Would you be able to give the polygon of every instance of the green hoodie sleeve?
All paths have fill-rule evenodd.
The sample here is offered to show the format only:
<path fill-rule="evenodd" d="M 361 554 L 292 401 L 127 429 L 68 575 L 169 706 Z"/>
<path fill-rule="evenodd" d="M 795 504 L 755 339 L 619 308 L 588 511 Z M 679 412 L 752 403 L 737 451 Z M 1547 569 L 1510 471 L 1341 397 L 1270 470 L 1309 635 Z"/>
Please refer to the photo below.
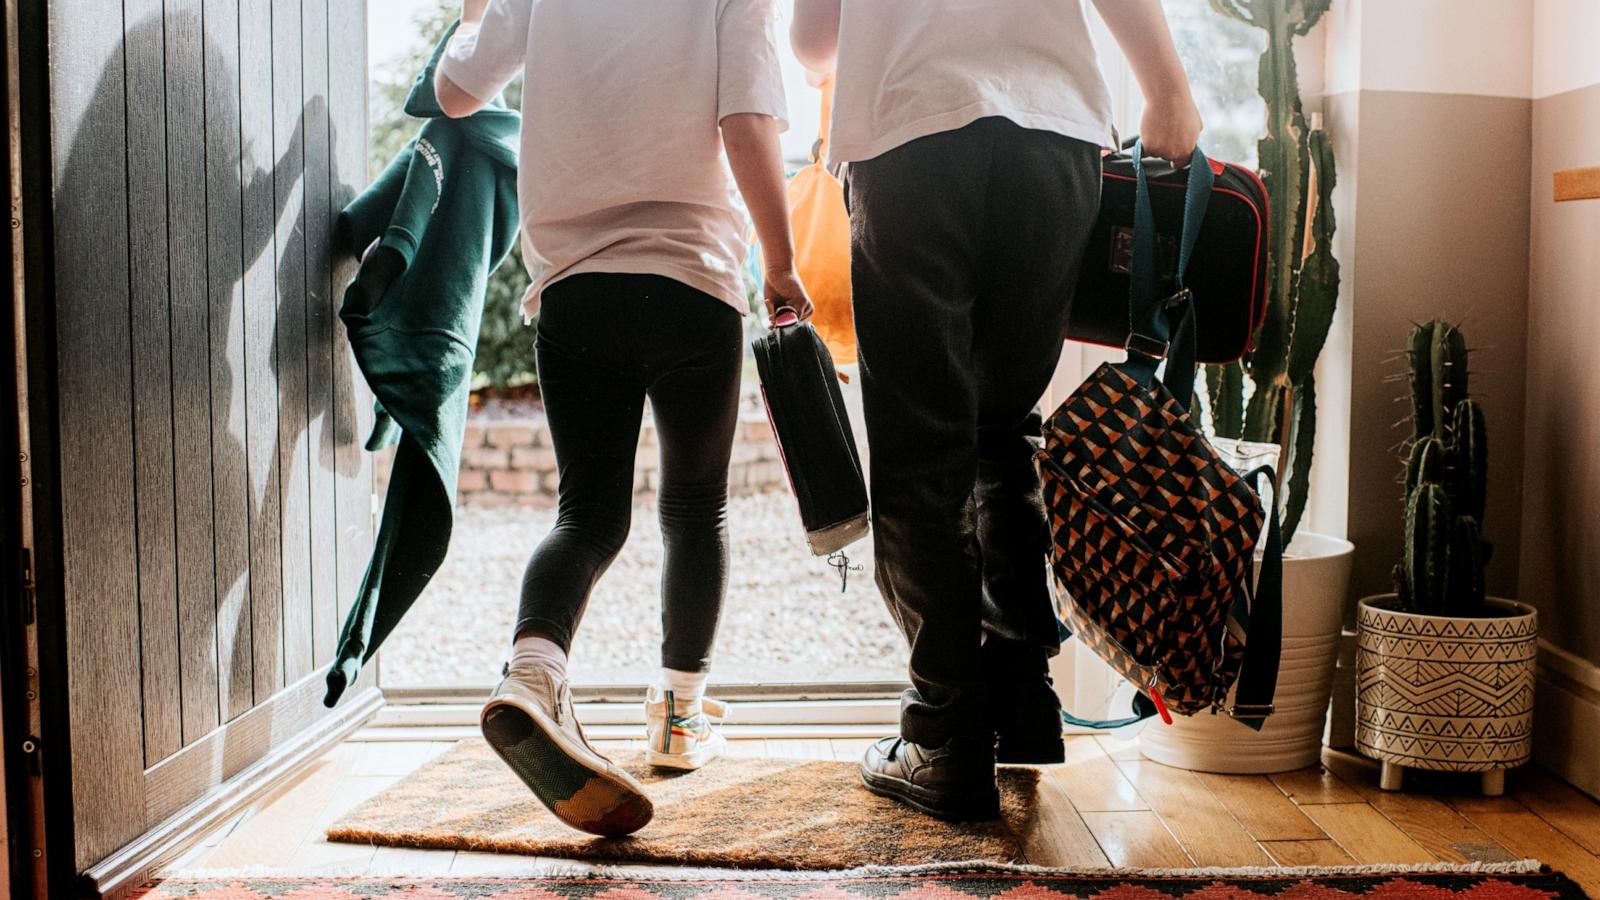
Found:
<path fill-rule="evenodd" d="M 448 160 L 454 159 L 460 140 L 460 128 L 433 128 L 425 126 L 423 131 L 413 143 L 404 184 L 396 200 L 380 244 L 399 253 L 406 269 L 410 267 L 431 218 L 437 209 L 443 192 Z"/>
<path fill-rule="evenodd" d="M 337 225 L 337 240 L 350 254 L 359 258 L 371 243 L 380 238 L 387 229 L 405 186 L 416 143 L 414 138 L 386 167 L 374 182 L 340 213 Z"/>

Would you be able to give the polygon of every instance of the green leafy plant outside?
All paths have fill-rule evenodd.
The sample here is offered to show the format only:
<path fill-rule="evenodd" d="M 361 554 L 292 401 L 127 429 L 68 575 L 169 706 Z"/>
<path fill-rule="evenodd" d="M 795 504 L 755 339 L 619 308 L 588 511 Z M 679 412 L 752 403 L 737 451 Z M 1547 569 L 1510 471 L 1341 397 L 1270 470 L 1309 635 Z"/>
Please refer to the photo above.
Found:
<path fill-rule="evenodd" d="M 1253 351 L 1245 361 L 1206 368 L 1206 385 L 1214 432 L 1220 437 L 1278 444 L 1284 448 L 1280 488 L 1285 535 L 1291 538 L 1301 522 L 1307 503 L 1316 430 L 1316 390 L 1314 370 L 1332 324 L 1339 287 L 1339 265 L 1331 249 L 1336 224 L 1331 200 L 1336 178 L 1331 141 L 1324 130 L 1312 126 L 1303 112 L 1293 51 L 1294 38 L 1305 35 L 1325 14 L 1333 0 L 1210 0 L 1215 12 L 1266 31 L 1267 45 L 1259 64 L 1258 87 L 1267 109 L 1266 134 L 1258 141 L 1258 161 L 1269 198 L 1268 308 Z"/>

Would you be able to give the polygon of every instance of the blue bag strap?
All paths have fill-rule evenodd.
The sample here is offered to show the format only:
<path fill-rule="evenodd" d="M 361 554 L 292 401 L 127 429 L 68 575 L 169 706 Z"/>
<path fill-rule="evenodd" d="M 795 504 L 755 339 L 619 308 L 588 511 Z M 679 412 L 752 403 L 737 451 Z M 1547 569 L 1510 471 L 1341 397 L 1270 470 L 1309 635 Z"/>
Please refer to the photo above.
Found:
<path fill-rule="evenodd" d="M 1235 618 L 1240 620 L 1245 632 L 1245 654 L 1236 683 L 1234 703 L 1228 714 L 1243 723 L 1258 730 L 1273 710 L 1275 690 L 1281 659 L 1282 621 L 1283 547 L 1278 505 L 1275 497 L 1269 512 L 1269 524 L 1260 573 L 1253 591 L 1244 592 L 1249 601 L 1247 611 L 1236 609 Z M 1262 466 L 1242 476 L 1262 496 L 1258 486 L 1262 477 L 1274 482 L 1276 477 L 1272 467 Z"/>
<path fill-rule="evenodd" d="M 1153 701 L 1143 693 L 1136 693 L 1132 702 L 1132 716 L 1114 719 L 1087 719 L 1079 717 L 1066 710 L 1062 710 L 1062 720 L 1065 725 L 1097 730 L 1112 730 L 1141 722 L 1156 715 L 1158 710 Z M 1058 617 L 1057 621 L 1059 641 L 1063 644 L 1073 636 L 1070 626 Z"/>
<path fill-rule="evenodd" d="M 1186 271 L 1198 240 L 1216 179 L 1208 159 L 1197 145 L 1188 166 L 1184 211 L 1172 294 L 1163 290 L 1158 254 L 1155 222 L 1143 156 L 1142 143 L 1136 141 L 1132 153 L 1136 180 L 1135 217 L 1130 279 L 1128 358 L 1121 368 L 1141 383 L 1151 382 L 1162 359 L 1168 360 L 1163 383 L 1186 410 L 1191 405 L 1197 354 L 1197 339 L 1192 295 L 1185 285 Z M 1175 333 L 1171 322 L 1175 312 L 1178 324 Z"/>
<path fill-rule="evenodd" d="M 1113 730 L 1142 722 L 1156 715 L 1157 710 L 1153 702 L 1144 693 L 1135 693 L 1132 704 L 1133 714 L 1119 719 L 1083 719 L 1063 710 L 1062 718 L 1065 725 L 1098 730 Z"/>

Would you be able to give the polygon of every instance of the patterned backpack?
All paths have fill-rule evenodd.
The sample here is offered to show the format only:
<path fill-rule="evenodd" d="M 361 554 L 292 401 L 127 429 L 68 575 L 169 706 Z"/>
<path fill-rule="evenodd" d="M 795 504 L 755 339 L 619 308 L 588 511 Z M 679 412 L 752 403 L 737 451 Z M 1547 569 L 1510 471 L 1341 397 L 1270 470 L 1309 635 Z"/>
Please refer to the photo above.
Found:
<path fill-rule="evenodd" d="M 1195 374 L 1193 300 L 1182 279 L 1207 209 L 1214 172 L 1198 149 L 1189 168 L 1173 292 L 1163 290 L 1156 266 L 1156 232 L 1143 163 L 1138 163 L 1130 299 L 1132 329 L 1126 362 L 1102 365 L 1050 418 L 1039 458 L 1052 535 L 1052 565 L 1060 589 L 1063 636 L 1075 632 L 1093 651 L 1141 690 L 1133 718 L 1112 722 L 1067 721 L 1093 727 L 1115 727 L 1158 714 L 1170 724 L 1171 715 L 1219 709 L 1257 729 L 1272 710 L 1281 642 L 1281 549 L 1276 509 L 1272 514 L 1258 585 L 1252 587 L 1255 552 L 1265 517 L 1255 483 L 1273 473 L 1264 467 L 1242 476 L 1228 466 L 1199 430 L 1189 411 Z M 1162 359 L 1168 363 L 1164 377 L 1156 377 Z M 1169 315 L 1178 320 L 1175 338 Z"/>

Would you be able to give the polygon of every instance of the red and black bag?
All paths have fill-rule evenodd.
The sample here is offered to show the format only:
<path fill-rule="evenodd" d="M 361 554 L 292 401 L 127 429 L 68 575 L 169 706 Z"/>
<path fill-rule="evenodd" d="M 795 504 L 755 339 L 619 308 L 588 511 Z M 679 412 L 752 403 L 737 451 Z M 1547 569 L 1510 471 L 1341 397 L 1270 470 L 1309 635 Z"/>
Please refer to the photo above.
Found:
<path fill-rule="evenodd" d="M 1185 275 L 1213 232 L 1240 226 L 1230 217 L 1212 218 L 1214 168 L 1197 149 L 1191 166 L 1179 173 L 1184 180 L 1170 267 L 1159 265 L 1154 193 L 1136 154 L 1132 161 L 1135 183 L 1129 263 L 1127 361 L 1103 365 L 1051 416 L 1039 458 L 1052 535 L 1052 565 L 1060 591 L 1063 634 L 1074 634 L 1142 691 L 1133 718 L 1108 723 L 1068 718 L 1069 723 L 1111 728 L 1158 713 L 1170 723 L 1170 715 L 1220 709 L 1256 728 L 1272 712 L 1281 643 L 1281 540 L 1274 508 L 1258 583 L 1253 584 L 1255 552 L 1267 515 L 1253 483 L 1272 472 L 1264 468 L 1241 476 L 1221 459 L 1189 412 L 1195 376 L 1197 310 L 1227 307 L 1223 302 L 1208 303 Z M 1232 246 L 1232 238 L 1212 236 L 1211 246 Z"/>
<path fill-rule="evenodd" d="M 1204 228 L 1199 235 L 1183 281 L 1193 291 L 1196 326 L 1196 359 L 1203 363 L 1224 363 L 1242 358 L 1252 347 L 1252 339 L 1264 320 L 1267 307 L 1267 273 L 1268 203 L 1264 185 L 1254 171 L 1235 164 L 1212 161 L 1208 164 L 1213 175 Z M 1085 253 L 1069 317 L 1068 339 L 1122 348 L 1133 330 L 1128 308 L 1137 184 L 1135 158 L 1125 151 L 1104 159 L 1100 210 Z M 1176 170 L 1163 162 L 1146 160 L 1143 167 L 1157 224 L 1156 266 L 1163 280 L 1174 277 L 1180 234 L 1160 223 L 1182 223 L 1188 181 L 1187 170 Z"/>
<path fill-rule="evenodd" d="M 802 321 L 792 308 L 779 309 L 770 330 L 752 342 L 763 398 L 784 466 L 797 501 L 811 551 L 816 556 L 832 556 L 869 532 L 868 499 L 862 467 L 833 359 L 825 343 L 810 323 Z M 841 558 L 836 564 L 846 573 L 848 562 Z"/>

